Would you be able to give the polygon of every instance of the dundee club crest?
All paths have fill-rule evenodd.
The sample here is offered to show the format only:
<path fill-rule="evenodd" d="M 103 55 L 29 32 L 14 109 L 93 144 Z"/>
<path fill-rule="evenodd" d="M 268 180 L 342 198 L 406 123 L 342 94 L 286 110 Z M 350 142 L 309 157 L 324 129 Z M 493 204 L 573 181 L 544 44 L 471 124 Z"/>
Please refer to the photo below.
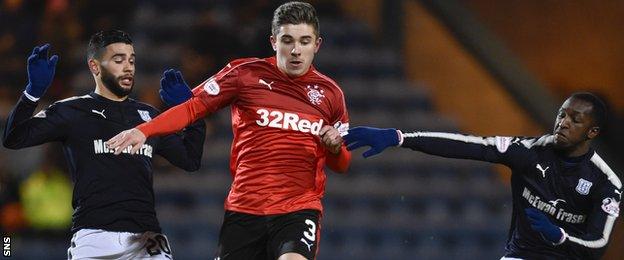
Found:
<path fill-rule="evenodd" d="M 580 194 L 583 195 L 588 195 L 591 187 L 593 184 L 593 183 L 582 178 L 580 178 L 578 183 L 576 187 L 576 191 Z"/>
<path fill-rule="evenodd" d="M 150 121 L 152 119 L 148 111 L 144 110 L 137 110 L 137 111 L 139 114 L 142 120 L 144 120 L 146 122 Z"/>

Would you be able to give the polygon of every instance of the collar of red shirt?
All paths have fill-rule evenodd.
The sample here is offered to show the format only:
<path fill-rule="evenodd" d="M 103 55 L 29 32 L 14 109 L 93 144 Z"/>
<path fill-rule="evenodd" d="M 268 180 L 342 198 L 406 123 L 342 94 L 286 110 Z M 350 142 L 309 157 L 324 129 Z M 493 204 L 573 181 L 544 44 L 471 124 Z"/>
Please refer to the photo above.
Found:
<path fill-rule="evenodd" d="M 311 63 L 310 67 L 306 73 L 300 76 L 294 78 L 289 76 L 283 72 L 277 67 L 277 63 L 276 56 L 272 56 L 265 59 L 267 61 L 273 65 L 274 65 L 277 70 L 281 72 L 284 76 L 290 79 L 295 81 L 299 79 L 303 79 L 306 78 L 312 74 L 313 74 L 316 69 L 315 68 Z"/>

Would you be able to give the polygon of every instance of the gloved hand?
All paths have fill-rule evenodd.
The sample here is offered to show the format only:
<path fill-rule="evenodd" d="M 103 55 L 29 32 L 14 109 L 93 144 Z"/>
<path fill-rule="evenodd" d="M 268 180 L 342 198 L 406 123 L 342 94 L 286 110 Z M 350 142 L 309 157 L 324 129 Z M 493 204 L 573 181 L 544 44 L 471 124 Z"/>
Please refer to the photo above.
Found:
<path fill-rule="evenodd" d="M 553 224 L 544 213 L 539 210 L 535 208 L 526 208 L 525 212 L 533 230 L 539 232 L 543 238 L 554 244 L 560 244 L 563 234 L 559 227 Z"/>
<path fill-rule="evenodd" d="M 181 72 L 173 69 L 169 69 L 164 71 L 160 82 L 161 88 L 159 91 L 161 99 L 166 105 L 171 106 L 175 106 L 180 104 L 186 101 L 192 97 L 192 93 L 189 87 L 183 78 Z"/>
<path fill-rule="evenodd" d="M 366 158 L 380 153 L 389 146 L 397 146 L 399 143 L 399 136 L 397 130 L 390 128 L 384 129 L 368 127 L 356 127 L 348 130 L 348 134 L 343 137 L 348 150 L 353 150 L 363 146 L 370 146 L 371 148 L 363 153 L 363 157 Z"/>
<path fill-rule="evenodd" d="M 38 99 L 38 98 L 42 97 L 51 84 L 55 73 L 55 68 L 58 61 L 58 55 L 54 55 L 48 60 L 48 53 L 50 44 L 46 44 L 42 46 L 38 46 L 34 48 L 32 54 L 28 57 L 27 64 L 28 79 L 29 81 L 26 87 L 26 93 L 31 96 Z"/>

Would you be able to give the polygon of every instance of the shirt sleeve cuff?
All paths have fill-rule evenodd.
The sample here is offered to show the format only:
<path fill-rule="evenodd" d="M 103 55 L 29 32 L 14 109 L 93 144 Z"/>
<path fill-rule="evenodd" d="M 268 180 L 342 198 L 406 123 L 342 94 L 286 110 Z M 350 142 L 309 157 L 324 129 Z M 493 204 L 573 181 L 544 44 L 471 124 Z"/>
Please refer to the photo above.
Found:
<path fill-rule="evenodd" d="M 403 134 L 400 130 L 396 130 L 398 137 L 399 143 L 398 141 L 397 147 L 401 147 L 403 143 L 404 139 L 404 135 Z"/>
<path fill-rule="evenodd" d="M 555 246 L 563 244 L 567 239 L 568 238 L 568 234 L 563 230 L 565 229 L 559 228 L 562 234 L 560 241 L 556 243 L 554 243 Z"/>
<path fill-rule="evenodd" d="M 151 136 L 152 133 L 150 132 L 151 128 L 146 123 L 148 122 L 144 123 L 143 123 L 135 127 L 138 130 L 147 138 L 147 137 Z"/>
<path fill-rule="evenodd" d="M 40 98 L 37 98 L 29 94 L 25 91 L 23 93 L 25 97 L 29 99 L 29 100 L 33 102 L 37 102 Z"/>

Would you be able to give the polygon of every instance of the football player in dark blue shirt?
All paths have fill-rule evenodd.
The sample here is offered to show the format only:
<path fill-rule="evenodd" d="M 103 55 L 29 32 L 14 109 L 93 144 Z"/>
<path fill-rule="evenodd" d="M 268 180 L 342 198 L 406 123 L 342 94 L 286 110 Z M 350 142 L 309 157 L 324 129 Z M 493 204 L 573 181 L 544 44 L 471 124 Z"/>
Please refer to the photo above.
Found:
<path fill-rule="evenodd" d="M 72 219 L 72 239 L 67 258 L 129 259 L 139 258 L 160 259 L 171 259 L 171 249 L 165 236 L 160 234 L 161 229 L 155 213 L 152 168 L 152 159 L 155 154 L 159 154 L 176 166 L 188 171 L 197 171 L 200 166 L 205 135 L 205 124 L 200 119 L 179 133 L 161 137 L 150 138 L 140 149 L 139 153 L 133 155 L 128 152 L 118 157 L 103 143 L 122 130 L 133 127 L 158 115 L 159 111 L 149 105 L 128 98 L 134 85 L 136 55 L 129 35 L 123 31 L 113 30 L 96 33 L 90 39 L 88 51 L 88 66 L 94 78 L 95 90 L 87 95 L 73 97 L 56 102 L 33 116 L 39 100 L 51 84 L 58 59 L 57 54 L 48 59 L 49 44 L 36 47 L 28 59 L 28 83 L 22 96 L 9 116 L 3 138 L 3 145 L 13 150 L 49 142 L 61 142 L 74 185 L 72 204 L 74 211 Z M 162 79 L 160 94 L 163 101 L 170 106 L 179 104 L 191 97 L 191 92 L 180 73 L 173 70 L 166 70 Z"/>
<path fill-rule="evenodd" d="M 622 184 L 618 177 L 590 145 L 591 141 L 598 136 L 606 119 L 606 107 L 602 101 L 591 93 L 575 93 L 564 102 L 558 112 L 552 134 L 532 138 L 499 136 L 491 137 L 482 137 L 450 133 L 426 132 L 405 132 L 394 129 L 382 129 L 367 127 L 358 127 L 351 129 L 344 139 L 350 151 L 366 145 L 371 148 L 362 154 L 367 157 L 380 153 L 388 147 L 399 146 L 438 156 L 485 161 L 504 164 L 512 169 L 512 195 L 513 203 L 512 220 L 504 259 L 598 259 L 604 253 L 615 221 L 619 214 L 619 204 L 621 200 Z"/>

